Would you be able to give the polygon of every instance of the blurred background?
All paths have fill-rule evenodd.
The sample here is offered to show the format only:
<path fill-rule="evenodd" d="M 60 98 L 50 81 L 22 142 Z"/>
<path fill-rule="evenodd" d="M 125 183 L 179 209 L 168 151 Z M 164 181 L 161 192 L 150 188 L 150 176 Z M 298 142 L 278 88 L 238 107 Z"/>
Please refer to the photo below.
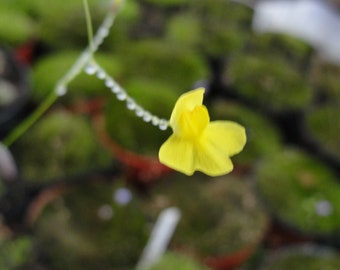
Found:
<path fill-rule="evenodd" d="M 0 148 L 0 270 L 135 269 L 159 213 L 167 207 L 176 206 L 181 212 L 181 218 L 165 255 L 153 269 L 217 269 L 258 270 L 281 269 L 340 269 L 340 105 L 340 24 L 339 1 L 295 0 L 276 1 L 186 0 L 126 0 L 110 34 L 95 55 L 95 59 L 142 107 L 167 120 L 178 97 L 183 93 L 200 86 L 206 87 L 205 101 L 212 120 L 233 120 L 246 127 L 248 142 L 243 152 L 233 158 L 235 168 L 231 174 L 213 179 L 200 173 L 187 177 L 158 164 L 157 154 L 160 146 L 171 134 L 141 120 L 110 92 L 101 80 L 83 73 L 70 83 L 67 94 L 59 98 L 37 122 L 8 149 Z M 0 137 L 3 141 L 16 127 L 42 103 L 88 43 L 86 25 L 82 1 L 0 0 Z M 107 0 L 89 0 L 94 29 L 98 28 L 110 6 Z"/>

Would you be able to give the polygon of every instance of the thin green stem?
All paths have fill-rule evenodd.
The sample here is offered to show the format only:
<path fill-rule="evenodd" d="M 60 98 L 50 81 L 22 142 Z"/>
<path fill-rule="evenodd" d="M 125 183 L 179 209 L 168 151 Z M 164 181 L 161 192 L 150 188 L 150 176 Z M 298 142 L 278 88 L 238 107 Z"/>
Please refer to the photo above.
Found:
<path fill-rule="evenodd" d="M 36 122 L 49 107 L 55 102 L 58 97 L 56 93 L 54 91 L 49 94 L 49 95 L 31 115 L 8 135 L 3 142 L 4 145 L 8 147 L 19 138 L 22 134 L 26 132 L 30 126 L 32 126 L 34 122 Z"/>
<path fill-rule="evenodd" d="M 88 2 L 87 0 L 83 0 L 83 3 L 85 14 L 86 23 L 87 27 L 87 31 L 89 43 L 89 46 L 90 48 L 92 54 L 95 50 L 93 43 L 93 32 L 92 21 L 89 7 Z"/>

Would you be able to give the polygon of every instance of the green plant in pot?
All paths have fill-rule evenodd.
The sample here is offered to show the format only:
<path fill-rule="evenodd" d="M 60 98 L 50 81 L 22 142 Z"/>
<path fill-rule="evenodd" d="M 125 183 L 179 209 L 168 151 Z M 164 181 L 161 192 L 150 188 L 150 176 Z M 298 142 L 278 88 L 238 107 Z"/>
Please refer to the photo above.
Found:
<path fill-rule="evenodd" d="M 310 109 L 307 115 L 307 119 L 308 137 L 316 141 L 320 148 L 329 153 L 333 156 L 340 162 L 340 143 L 338 134 L 340 130 L 340 124 L 338 120 L 338 116 L 340 111 L 339 106 L 339 102 L 335 101 L 323 104 L 319 106 L 315 106 L 314 108 Z"/>
<path fill-rule="evenodd" d="M 48 179 L 53 179 L 81 173 L 91 170 L 105 167 L 110 165 L 111 159 L 107 152 L 100 146 L 90 124 L 84 117 L 75 115 L 63 110 L 56 110 L 51 112 L 38 122 L 34 127 L 15 143 L 14 148 L 14 155 L 19 165 L 22 175 L 27 179 L 38 182 Z"/>
<path fill-rule="evenodd" d="M 34 229 L 37 241 L 37 251 L 41 261 L 47 262 L 47 269 L 80 269 L 91 270 L 96 268 L 103 269 L 134 269 L 149 236 L 149 225 L 141 209 L 138 196 L 119 179 L 115 179 L 113 184 L 108 182 L 88 179 L 84 179 L 84 183 L 57 199 L 47 207 L 34 225 Z"/>
<path fill-rule="evenodd" d="M 171 247 L 180 251 L 191 255 L 204 261 L 209 265 L 218 269 L 229 266 L 235 266 L 240 264 L 249 257 L 252 252 L 261 240 L 267 225 L 267 216 L 257 201 L 253 193 L 250 182 L 248 180 L 232 176 L 227 176 L 214 179 L 209 178 L 200 174 L 196 174 L 190 178 L 179 175 L 174 175 L 166 179 L 154 187 L 150 199 L 145 202 L 145 206 L 149 215 L 156 216 L 160 209 L 169 206 L 175 206 L 179 208 L 182 213 L 182 217 L 180 221 L 172 242 Z M 234 255 L 239 258 L 235 259 Z"/>
<path fill-rule="evenodd" d="M 284 224 L 306 235 L 323 236 L 329 236 L 339 232 L 340 226 L 340 198 L 338 195 L 340 191 L 340 187 L 332 171 L 318 160 L 313 158 L 305 153 L 296 149 L 286 149 L 279 153 L 269 156 L 258 164 L 256 175 L 258 179 L 258 189 L 264 203 L 273 214 Z"/>
<path fill-rule="evenodd" d="M 259 53 L 244 53 L 235 55 L 230 61 L 229 68 L 226 72 L 227 78 L 229 78 L 235 90 L 239 95 L 260 107 L 268 109 L 272 111 L 279 112 L 293 110 L 297 110 L 302 108 L 311 102 L 312 92 L 307 81 L 303 76 L 302 71 L 287 60 L 283 55 L 257 52 Z"/>
<path fill-rule="evenodd" d="M 0 237 L 0 268 L 4 270 L 20 269 L 24 269 L 32 262 L 33 258 L 33 241 L 32 237 L 28 236 L 24 236 L 10 237 L 2 235 Z"/>
<path fill-rule="evenodd" d="M 339 254 L 335 251 L 326 247 L 311 245 L 304 245 L 287 247 L 274 251 L 267 251 L 267 254 L 265 256 L 264 261 L 259 269 L 262 270 L 284 270 L 289 269 L 293 270 L 304 269 L 317 270 L 321 269 L 334 270 L 339 269 L 340 263 Z"/>
<path fill-rule="evenodd" d="M 175 269 L 180 270 L 207 270 L 209 269 L 188 257 L 174 252 L 166 252 L 163 256 L 158 263 L 153 266 L 152 266 L 150 270 L 171 270 Z"/>

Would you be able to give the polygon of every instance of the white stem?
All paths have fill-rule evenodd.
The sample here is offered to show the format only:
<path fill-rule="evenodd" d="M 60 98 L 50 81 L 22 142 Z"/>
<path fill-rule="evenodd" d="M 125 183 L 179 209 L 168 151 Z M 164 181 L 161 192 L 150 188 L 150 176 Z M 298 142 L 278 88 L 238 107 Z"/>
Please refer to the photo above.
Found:
<path fill-rule="evenodd" d="M 179 221 L 181 214 L 178 208 L 174 207 L 169 207 L 171 208 L 167 208 L 161 212 L 154 227 L 149 240 L 143 252 L 140 260 L 137 266 L 136 270 L 147 270 L 151 268 L 163 255 L 166 250 L 172 236 Z"/>

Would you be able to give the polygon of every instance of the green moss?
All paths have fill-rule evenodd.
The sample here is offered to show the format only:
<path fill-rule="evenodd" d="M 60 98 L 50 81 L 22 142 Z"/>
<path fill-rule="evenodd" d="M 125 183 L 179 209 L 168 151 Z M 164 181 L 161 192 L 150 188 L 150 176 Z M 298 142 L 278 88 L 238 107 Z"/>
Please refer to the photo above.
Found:
<path fill-rule="evenodd" d="M 313 49 L 306 43 L 300 40 L 295 38 L 288 35 L 271 33 L 265 33 L 260 35 L 256 34 L 252 35 L 250 40 L 251 48 L 254 51 L 273 54 L 280 55 L 284 56 L 289 59 L 291 63 L 298 66 L 307 63 L 304 63 L 309 57 Z"/>
<path fill-rule="evenodd" d="M 145 0 L 145 2 L 155 4 L 158 6 L 165 6 L 167 7 L 176 6 L 180 5 L 185 4 L 191 1 L 192 0 Z"/>
<path fill-rule="evenodd" d="M 83 48 L 88 42 L 85 17 L 84 9 L 82 4 L 83 3 L 77 0 L 63 1 L 53 1 L 47 5 L 45 0 L 33 0 L 26 6 L 36 18 L 39 25 L 39 38 L 45 43 L 54 48 Z M 95 0 L 90 0 L 89 2 L 91 13 L 92 21 L 95 30 L 98 27 L 108 7 L 107 5 L 101 5 Z M 75 27 L 70 27 L 71 25 Z"/>
<path fill-rule="evenodd" d="M 312 92 L 303 76 L 301 72 L 288 61 L 281 56 L 268 54 L 255 54 L 251 55 L 241 54 L 232 58 L 227 75 L 238 93 L 247 99 L 255 103 L 259 106 L 268 108 L 275 111 L 282 111 L 302 108 L 312 100 Z"/>
<path fill-rule="evenodd" d="M 340 198 L 338 195 L 340 191 L 340 186 L 335 180 L 334 176 L 327 167 L 303 153 L 295 150 L 287 150 L 282 152 L 269 156 L 259 165 L 257 171 L 258 187 L 265 203 L 272 212 L 282 221 L 292 227 L 307 234 L 330 234 L 340 229 Z"/>
<path fill-rule="evenodd" d="M 4 270 L 8 270 L 17 269 L 23 266 L 28 263 L 32 260 L 33 250 L 33 246 L 32 239 L 27 236 L 16 237 L 18 238 L 8 239 L 0 239 L 0 269 Z"/>
<path fill-rule="evenodd" d="M 34 36 L 36 29 L 36 25 L 34 21 L 26 14 L 20 11 L 15 9 L 14 7 L 10 7 L 2 3 L 0 6 L 0 38 L 4 44 L 6 43 L 12 46 L 16 46 L 21 44 L 27 41 Z"/>
<path fill-rule="evenodd" d="M 338 102 L 333 102 L 335 103 L 330 103 L 317 107 L 310 111 L 307 115 L 307 119 L 309 130 L 309 136 L 313 137 L 319 142 L 320 146 L 340 159 L 340 143 L 339 138 L 340 126 L 340 122 L 338 118 L 340 111 Z"/>
<path fill-rule="evenodd" d="M 74 174 L 105 166 L 109 164 L 110 158 L 105 150 L 100 148 L 93 131 L 88 122 L 80 116 L 75 116 L 63 111 L 56 111 L 47 115 L 42 119 L 15 144 L 15 156 L 18 161 L 24 177 L 36 181 L 41 181 L 47 178 L 57 178 L 67 175 Z"/>
<path fill-rule="evenodd" d="M 206 77 L 207 75 L 207 68 L 201 55 L 192 50 L 187 50 L 181 47 L 175 46 L 172 44 L 163 42 L 162 40 L 150 39 L 151 40 L 135 41 L 132 49 L 128 46 L 119 50 L 119 58 L 124 65 L 125 71 L 125 76 L 128 78 L 138 77 L 153 78 L 165 82 L 173 87 L 174 91 L 181 93 L 190 90 L 192 86 L 196 81 Z"/>
<path fill-rule="evenodd" d="M 338 254 L 330 250 L 324 249 L 319 247 L 309 246 L 304 246 L 300 247 L 295 247 L 283 249 L 276 252 L 269 253 L 267 257 L 266 262 L 259 270 L 283 270 L 290 269 L 294 270 L 303 269 L 317 270 L 321 269 L 328 270 L 334 270 L 339 269 L 340 265 L 340 260 Z"/>
<path fill-rule="evenodd" d="M 211 120 L 227 120 L 234 121 L 241 124 L 246 128 L 247 140 L 246 146 L 242 152 L 234 157 L 233 158 L 236 164 L 250 165 L 254 164 L 254 160 L 258 160 L 265 156 L 270 155 L 281 150 L 281 144 L 279 132 L 273 124 L 266 117 L 255 112 L 237 103 L 225 101 L 221 99 L 218 99 L 211 103 L 209 109 Z"/>
<path fill-rule="evenodd" d="M 228 55 L 244 47 L 248 36 L 251 31 L 251 23 L 252 11 L 243 5 L 230 1 L 217 0 L 207 1 L 203 0 L 193 1 L 192 11 L 195 17 L 199 18 L 201 23 L 202 35 L 202 48 L 206 54 L 217 56 L 223 56 Z"/>
<path fill-rule="evenodd" d="M 209 268 L 203 267 L 205 266 L 199 264 L 191 259 L 182 255 L 171 252 L 167 252 L 156 265 L 152 266 L 150 270 L 174 270 L 172 269 L 181 270 L 206 270 Z"/>
<path fill-rule="evenodd" d="M 312 75 L 312 81 L 315 88 L 318 94 L 329 99 L 334 101 L 340 102 L 339 75 L 340 77 L 340 67 L 338 66 L 327 64 L 320 64 L 316 63 Z"/>
<path fill-rule="evenodd" d="M 237 178 L 231 176 L 227 176 L 216 179 L 212 179 L 196 173 L 194 177 L 188 177 L 175 175 L 156 186 L 152 193 L 153 195 L 150 201 L 146 202 L 147 211 L 150 215 L 154 215 L 163 208 L 169 206 L 176 206 L 182 211 L 182 216 L 174 236 L 172 244 L 174 248 L 178 247 L 191 253 L 198 254 L 202 256 L 224 256 L 246 248 L 252 247 L 257 245 L 262 237 L 267 223 L 266 215 L 258 203 L 253 193 L 249 183 Z"/>
<path fill-rule="evenodd" d="M 39 219 L 36 228 L 40 256 L 51 264 L 52 269 L 61 270 L 82 269 L 86 270 L 101 269 L 133 269 L 137 263 L 149 235 L 147 222 L 140 208 L 140 203 L 138 198 L 131 189 L 131 201 L 124 205 L 118 203 L 115 199 L 115 195 L 118 189 L 127 188 L 122 182 L 118 180 L 114 185 L 98 182 L 90 184 L 86 183 L 69 193 L 59 200 L 50 205 Z"/>
<path fill-rule="evenodd" d="M 166 37 L 170 42 L 174 42 L 180 46 L 192 46 L 200 44 L 202 39 L 202 31 L 200 22 L 199 18 L 190 13 L 180 13 L 172 18 L 167 25 L 167 30 Z"/>

